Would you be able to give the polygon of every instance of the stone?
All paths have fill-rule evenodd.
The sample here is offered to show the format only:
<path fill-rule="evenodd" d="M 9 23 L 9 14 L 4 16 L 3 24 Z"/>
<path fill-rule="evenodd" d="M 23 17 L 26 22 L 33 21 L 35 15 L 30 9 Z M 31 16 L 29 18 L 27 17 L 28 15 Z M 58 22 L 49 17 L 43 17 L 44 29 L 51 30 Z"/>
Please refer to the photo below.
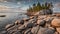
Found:
<path fill-rule="evenodd" d="M 31 34 L 31 28 L 27 29 L 24 33 L 25 34 Z"/>
<path fill-rule="evenodd" d="M 29 21 L 31 19 L 27 18 L 23 18 L 24 21 Z"/>
<path fill-rule="evenodd" d="M 56 14 L 57 17 L 60 17 L 60 14 Z"/>
<path fill-rule="evenodd" d="M 14 23 L 17 25 L 20 24 L 24 24 L 24 20 L 20 20 L 22 21 L 18 20 Z"/>
<path fill-rule="evenodd" d="M 24 24 L 24 20 L 22 20 L 21 19 L 20 24 Z"/>
<path fill-rule="evenodd" d="M 37 34 L 54 34 L 55 32 L 56 31 L 48 28 L 43 28 L 41 26 Z"/>
<path fill-rule="evenodd" d="M 5 28 L 7 29 L 15 25 L 12 24 L 8 24 L 8 26 L 7 24 Z"/>
<path fill-rule="evenodd" d="M 35 17 L 33 16 L 28 17 L 31 19 L 32 19 Z"/>
<path fill-rule="evenodd" d="M 56 18 L 54 18 L 51 23 L 52 26 L 55 27 L 60 27 L 60 20 L 59 22 L 60 19 Z"/>
<path fill-rule="evenodd" d="M 25 25 L 25 27 L 30 28 L 32 28 L 34 24 L 33 21 L 34 20 L 31 20 L 23 25 Z"/>
<path fill-rule="evenodd" d="M 52 27 L 48 27 L 49 29 L 56 30 L 56 29 Z"/>
<path fill-rule="evenodd" d="M 20 20 L 16 20 L 15 24 L 20 24 Z"/>
<path fill-rule="evenodd" d="M 40 27 L 39 26 L 39 25 L 36 26 L 31 29 L 32 34 L 37 34 L 38 31 Z"/>
<path fill-rule="evenodd" d="M 48 24 L 51 24 L 51 21 L 55 18 L 50 17 L 48 17 L 46 18 L 45 19 Z"/>
<path fill-rule="evenodd" d="M 38 20 L 37 23 L 38 25 L 43 26 L 47 23 L 46 22 L 45 20 Z"/>
<path fill-rule="evenodd" d="M 57 32 L 59 32 L 59 34 L 60 34 L 60 28 L 59 26 L 57 29 L 56 27 Z"/>
<path fill-rule="evenodd" d="M 46 15 L 41 16 L 43 15 L 37 17 L 39 18 L 36 19 L 41 20 L 47 17 L 46 16 Z"/>
<path fill-rule="evenodd" d="M 32 28 L 34 24 L 32 23 L 27 23 L 26 25 L 25 23 L 25 27 L 30 28 Z"/>
<path fill-rule="evenodd" d="M 23 29 L 24 31 L 25 27 L 23 24 L 22 26 L 18 27 L 18 30 L 22 31 Z"/>
<path fill-rule="evenodd" d="M 13 33 L 11 34 L 23 34 L 21 32 L 17 31 Z"/>
<path fill-rule="evenodd" d="M 56 34 L 60 34 L 57 32 L 53 33 Z"/>

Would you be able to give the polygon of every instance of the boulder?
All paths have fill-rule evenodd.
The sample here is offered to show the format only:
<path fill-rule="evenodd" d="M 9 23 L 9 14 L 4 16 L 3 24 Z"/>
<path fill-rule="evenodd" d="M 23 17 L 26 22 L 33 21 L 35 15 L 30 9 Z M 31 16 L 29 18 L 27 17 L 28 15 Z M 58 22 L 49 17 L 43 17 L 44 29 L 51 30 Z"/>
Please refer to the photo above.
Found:
<path fill-rule="evenodd" d="M 13 33 L 11 34 L 23 34 L 21 32 L 17 31 Z"/>
<path fill-rule="evenodd" d="M 27 29 L 24 33 L 25 34 L 33 34 L 31 32 L 31 28 Z"/>
<path fill-rule="evenodd" d="M 26 28 L 32 28 L 34 26 L 33 19 L 32 20 L 28 20 L 30 21 L 24 24 Z"/>
<path fill-rule="evenodd" d="M 7 24 L 5 28 L 7 29 L 15 25 L 13 24 L 8 24 L 8 26 Z"/>
<path fill-rule="evenodd" d="M 38 25 L 43 26 L 47 23 L 46 22 L 45 20 L 38 20 L 37 23 Z"/>
<path fill-rule="evenodd" d="M 60 28 L 59 26 L 57 29 L 56 27 L 57 32 L 59 32 L 59 34 L 60 34 Z"/>
<path fill-rule="evenodd" d="M 56 18 L 54 18 L 51 23 L 52 26 L 55 27 L 60 27 L 60 20 L 59 22 L 60 19 Z"/>
<path fill-rule="evenodd" d="M 16 20 L 15 24 L 20 24 L 20 20 Z"/>
<path fill-rule="evenodd" d="M 60 14 L 56 14 L 57 17 L 60 17 Z"/>
<path fill-rule="evenodd" d="M 60 34 L 57 32 L 53 33 L 56 34 Z"/>
<path fill-rule="evenodd" d="M 25 26 L 26 25 L 21 25 L 23 26 L 18 27 L 18 30 L 22 31 L 22 30 L 26 29 Z"/>
<path fill-rule="evenodd" d="M 20 20 L 22 21 L 18 20 L 14 23 L 17 25 L 20 24 L 24 24 L 24 20 Z"/>
<path fill-rule="evenodd" d="M 51 21 L 55 18 L 51 17 L 48 17 L 46 18 L 45 19 L 48 24 L 51 24 Z"/>
<path fill-rule="evenodd" d="M 34 23 L 28 23 L 24 24 L 26 26 L 24 27 L 31 28 L 34 26 Z"/>
<path fill-rule="evenodd" d="M 39 26 L 39 25 L 36 26 L 31 29 L 31 31 L 33 34 L 37 34 L 38 31 L 40 27 Z"/>
<path fill-rule="evenodd" d="M 23 18 L 24 21 L 29 21 L 31 19 L 27 18 Z"/>
<path fill-rule="evenodd" d="M 43 28 L 41 26 L 37 34 L 54 34 L 55 32 L 55 30 L 47 28 Z"/>

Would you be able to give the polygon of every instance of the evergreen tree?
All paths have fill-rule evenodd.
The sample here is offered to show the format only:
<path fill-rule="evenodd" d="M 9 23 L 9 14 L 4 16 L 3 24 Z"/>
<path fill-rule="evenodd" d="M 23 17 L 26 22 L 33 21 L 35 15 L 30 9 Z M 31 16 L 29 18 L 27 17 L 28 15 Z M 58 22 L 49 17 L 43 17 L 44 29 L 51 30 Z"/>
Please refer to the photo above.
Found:
<path fill-rule="evenodd" d="M 38 1 L 37 6 L 37 11 L 40 11 L 41 9 L 41 5 Z"/>

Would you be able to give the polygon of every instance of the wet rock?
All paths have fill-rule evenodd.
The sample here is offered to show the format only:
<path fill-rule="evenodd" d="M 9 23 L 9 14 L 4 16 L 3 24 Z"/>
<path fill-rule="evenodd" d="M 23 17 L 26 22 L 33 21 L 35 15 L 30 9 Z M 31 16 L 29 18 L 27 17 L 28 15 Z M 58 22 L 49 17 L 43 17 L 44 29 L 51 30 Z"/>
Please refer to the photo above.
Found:
<path fill-rule="evenodd" d="M 25 25 L 21 25 L 23 26 L 18 27 L 18 31 L 19 29 L 21 31 L 26 29 Z"/>
<path fill-rule="evenodd" d="M 11 34 L 17 31 L 17 29 L 15 28 L 13 29 L 6 30 L 8 31 L 8 34 Z"/>
<path fill-rule="evenodd" d="M 14 23 L 17 25 L 20 24 L 24 24 L 24 20 L 20 20 L 22 21 L 18 20 Z"/>
<path fill-rule="evenodd" d="M 37 26 L 33 27 L 31 31 L 33 34 L 37 34 L 38 31 L 40 27 L 39 26 L 38 24 Z"/>
<path fill-rule="evenodd" d="M 20 24 L 24 24 L 24 20 L 22 20 L 21 19 Z"/>
<path fill-rule="evenodd" d="M 11 34 L 23 34 L 21 32 L 17 31 L 13 33 Z"/>
<path fill-rule="evenodd" d="M 32 19 L 35 17 L 33 16 L 28 17 L 31 19 Z"/>
<path fill-rule="evenodd" d="M 23 18 L 24 21 L 29 21 L 31 19 L 27 18 Z"/>
<path fill-rule="evenodd" d="M 38 19 L 37 24 L 41 26 L 45 26 L 46 22 L 45 20 L 39 20 Z"/>
<path fill-rule="evenodd" d="M 28 23 L 24 25 L 26 26 L 24 27 L 31 28 L 32 28 L 34 24 L 35 23 Z"/>
<path fill-rule="evenodd" d="M 9 30 L 13 31 L 12 30 L 16 31 L 19 26 L 22 26 L 20 25 L 14 25 L 14 26 L 7 29 L 7 31 L 11 31 Z"/>
<path fill-rule="evenodd" d="M 5 28 L 7 29 L 15 25 L 13 24 L 8 24 L 8 26 L 7 24 Z"/>
<path fill-rule="evenodd" d="M 55 32 L 56 31 L 48 28 L 41 28 L 41 26 L 37 34 L 54 34 Z"/>
<path fill-rule="evenodd" d="M 60 19 L 56 18 L 52 20 L 51 25 L 55 27 L 60 27 L 60 20 L 59 22 Z"/>
<path fill-rule="evenodd" d="M 18 20 L 14 23 L 17 25 L 20 24 L 20 20 Z"/>
<path fill-rule="evenodd" d="M 26 34 L 33 34 L 31 33 L 31 29 L 32 28 L 28 29 L 23 33 Z"/>

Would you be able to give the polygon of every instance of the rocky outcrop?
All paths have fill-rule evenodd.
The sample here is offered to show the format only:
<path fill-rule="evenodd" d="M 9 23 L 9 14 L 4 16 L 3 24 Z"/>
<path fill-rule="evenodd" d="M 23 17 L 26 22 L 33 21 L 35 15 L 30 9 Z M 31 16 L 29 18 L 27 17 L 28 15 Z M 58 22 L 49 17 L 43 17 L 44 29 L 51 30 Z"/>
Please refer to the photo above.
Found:
<path fill-rule="evenodd" d="M 26 18 L 21 19 L 23 20 L 16 20 L 16 22 L 11 24 L 6 25 L 5 30 L 0 33 L 1 34 L 60 34 L 60 20 L 59 22 L 60 18 L 58 16 L 50 15 L 36 15 L 31 17 L 30 15 L 30 18 L 26 19 Z"/>

